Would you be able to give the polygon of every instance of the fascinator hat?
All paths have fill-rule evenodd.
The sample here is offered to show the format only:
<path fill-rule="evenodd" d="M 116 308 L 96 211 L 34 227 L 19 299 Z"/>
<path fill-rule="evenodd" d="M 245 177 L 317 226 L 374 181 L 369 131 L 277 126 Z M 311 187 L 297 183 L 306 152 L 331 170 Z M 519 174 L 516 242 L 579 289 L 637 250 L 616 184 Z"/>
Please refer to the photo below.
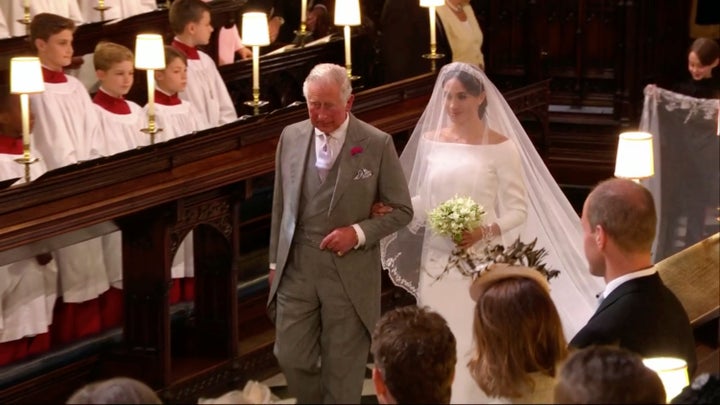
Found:
<path fill-rule="evenodd" d="M 470 295 L 473 301 L 477 302 L 483 292 L 491 285 L 505 279 L 516 278 L 525 278 L 534 280 L 549 292 L 550 288 L 548 281 L 537 269 L 521 266 L 510 265 L 506 263 L 493 264 L 482 276 L 475 279 L 471 285 L 470 290 Z"/>

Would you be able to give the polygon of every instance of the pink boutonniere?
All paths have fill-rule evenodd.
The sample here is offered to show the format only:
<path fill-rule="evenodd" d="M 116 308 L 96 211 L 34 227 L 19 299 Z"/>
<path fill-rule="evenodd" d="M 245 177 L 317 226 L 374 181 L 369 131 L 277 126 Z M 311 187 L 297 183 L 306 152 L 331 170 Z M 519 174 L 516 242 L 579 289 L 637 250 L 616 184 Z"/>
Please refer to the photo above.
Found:
<path fill-rule="evenodd" d="M 360 146 L 355 146 L 351 149 L 350 154 L 351 152 L 351 156 L 355 156 L 363 152 L 363 148 Z"/>

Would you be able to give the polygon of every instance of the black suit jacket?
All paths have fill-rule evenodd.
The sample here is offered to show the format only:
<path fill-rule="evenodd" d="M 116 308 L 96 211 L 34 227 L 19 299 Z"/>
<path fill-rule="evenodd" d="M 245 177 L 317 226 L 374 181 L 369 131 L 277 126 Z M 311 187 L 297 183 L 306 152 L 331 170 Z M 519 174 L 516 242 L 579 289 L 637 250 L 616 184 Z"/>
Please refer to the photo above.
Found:
<path fill-rule="evenodd" d="M 617 345 L 638 353 L 644 357 L 677 357 L 687 360 L 690 376 L 694 371 L 697 363 L 693 333 L 687 314 L 678 299 L 663 283 L 660 276 L 656 273 L 652 275 L 630 280 L 617 287 L 602 303 L 585 327 L 579 331 L 571 341 L 570 346 L 581 348 L 592 345 L 600 344 Z"/>

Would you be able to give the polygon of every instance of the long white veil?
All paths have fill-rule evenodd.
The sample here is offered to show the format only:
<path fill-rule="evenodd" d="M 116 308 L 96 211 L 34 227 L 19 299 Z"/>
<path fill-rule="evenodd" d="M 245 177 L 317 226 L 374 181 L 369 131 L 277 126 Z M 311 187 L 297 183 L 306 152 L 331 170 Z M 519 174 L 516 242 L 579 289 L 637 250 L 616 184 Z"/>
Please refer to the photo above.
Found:
<path fill-rule="evenodd" d="M 566 335 L 569 339 L 585 324 L 597 306 L 596 296 L 604 287 L 602 280 L 589 274 L 583 251 L 583 235 L 580 219 L 551 175 L 526 133 L 502 95 L 482 71 L 470 65 L 462 63 L 450 63 L 441 69 L 429 102 L 400 157 L 404 172 L 408 180 L 411 198 L 417 196 L 424 184 L 428 157 L 431 151 L 422 140 L 439 133 L 448 125 L 449 119 L 444 107 L 444 82 L 459 70 L 472 74 L 483 84 L 487 102 L 486 112 L 484 116 L 487 126 L 514 141 L 522 167 L 522 178 L 525 185 L 527 218 L 524 227 L 518 227 L 517 232 L 503 232 L 503 244 L 508 245 L 519 235 L 525 243 L 537 238 L 536 248 L 544 247 L 548 253 L 545 262 L 549 268 L 561 270 L 560 276 L 551 281 L 551 293 L 562 319 Z M 425 235 L 424 219 L 426 212 L 421 208 L 409 226 L 383 240 L 381 244 L 383 263 L 394 283 L 416 296 L 420 273 L 420 263 Z M 500 198 L 496 210 L 499 220 L 503 214 L 503 202 Z M 466 290 L 457 294 L 468 294 Z"/>
<path fill-rule="evenodd" d="M 694 244 L 717 232 L 720 228 L 717 220 L 720 203 L 720 100 L 695 98 L 660 88 L 654 85 L 647 85 L 644 92 L 645 99 L 640 129 L 651 133 L 654 138 L 654 176 L 641 182 L 653 193 L 659 218 L 653 258 L 657 262 Z"/>

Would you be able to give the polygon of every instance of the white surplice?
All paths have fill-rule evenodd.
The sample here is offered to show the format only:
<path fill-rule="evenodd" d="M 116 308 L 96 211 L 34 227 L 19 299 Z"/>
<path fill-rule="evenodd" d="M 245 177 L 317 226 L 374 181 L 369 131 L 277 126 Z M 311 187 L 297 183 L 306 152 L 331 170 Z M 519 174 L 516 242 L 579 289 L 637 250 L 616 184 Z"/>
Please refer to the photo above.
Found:
<path fill-rule="evenodd" d="M 237 120 L 237 114 L 234 105 L 224 82 L 217 69 L 215 62 L 206 54 L 198 50 L 199 60 L 188 59 L 187 84 L 186 90 L 179 93 L 181 99 L 189 101 L 204 115 L 205 119 L 210 127 L 218 126 Z"/>
<path fill-rule="evenodd" d="M 106 7 L 110 7 L 104 13 L 104 20 L 107 21 L 115 19 L 124 19 L 135 15 L 153 11 L 157 9 L 157 5 L 156 0 L 105 0 L 104 2 Z M 77 0 L 82 14 L 85 21 L 90 22 L 94 22 L 101 21 L 99 11 L 94 8 L 98 6 L 98 0 Z"/>
<path fill-rule="evenodd" d="M 45 92 L 31 95 L 31 108 L 35 117 L 33 143 L 44 158 L 48 169 L 50 170 L 101 156 L 104 146 L 98 113 L 82 83 L 72 76 L 66 75 L 67 83 L 45 83 Z M 94 238 L 74 245 L 58 249 L 56 255 L 63 297 L 65 302 L 77 303 L 96 298 L 109 288 L 103 257 L 101 238 Z"/>
<path fill-rule="evenodd" d="M 31 19 L 36 15 L 42 13 L 49 13 L 59 15 L 71 19 L 77 24 L 83 24 L 85 21 L 79 8 L 77 0 L 31 0 L 29 6 Z M 1 0 L 0 6 L 6 17 L 11 36 L 22 36 L 26 35 L 26 26 L 16 21 L 24 18 L 24 12 L 23 1 L 19 0 Z"/>
<path fill-rule="evenodd" d="M 140 130 L 146 126 L 146 115 L 140 106 L 131 101 L 125 100 L 130 109 L 130 114 L 118 114 L 111 112 L 96 104 L 94 106 L 98 113 L 100 119 L 104 143 L 104 155 L 110 155 L 150 144 L 149 136 Z M 101 237 L 102 241 L 105 265 L 110 285 L 118 289 L 122 289 L 122 246 L 121 232 L 117 231 Z"/>
<path fill-rule="evenodd" d="M 33 256 L 16 262 L 0 266 L 0 343 L 11 341 L 47 332 L 52 320 L 54 303 L 57 297 L 57 267 L 54 259 L 45 265 L 40 265 Z M 23 183 L 24 166 L 13 161 L 21 155 L 0 153 L 0 180 L 19 178 L 18 183 Z M 31 155 L 41 159 L 30 166 L 31 179 L 35 179 L 45 172 L 45 167 L 42 157 L 34 150 Z"/>
<path fill-rule="evenodd" d="M 6 18 L 5 19 L 4 13 L 2 8 L 0 8 L 0 38 L 6 38 L 10 36 L 10 33 Z"/>

